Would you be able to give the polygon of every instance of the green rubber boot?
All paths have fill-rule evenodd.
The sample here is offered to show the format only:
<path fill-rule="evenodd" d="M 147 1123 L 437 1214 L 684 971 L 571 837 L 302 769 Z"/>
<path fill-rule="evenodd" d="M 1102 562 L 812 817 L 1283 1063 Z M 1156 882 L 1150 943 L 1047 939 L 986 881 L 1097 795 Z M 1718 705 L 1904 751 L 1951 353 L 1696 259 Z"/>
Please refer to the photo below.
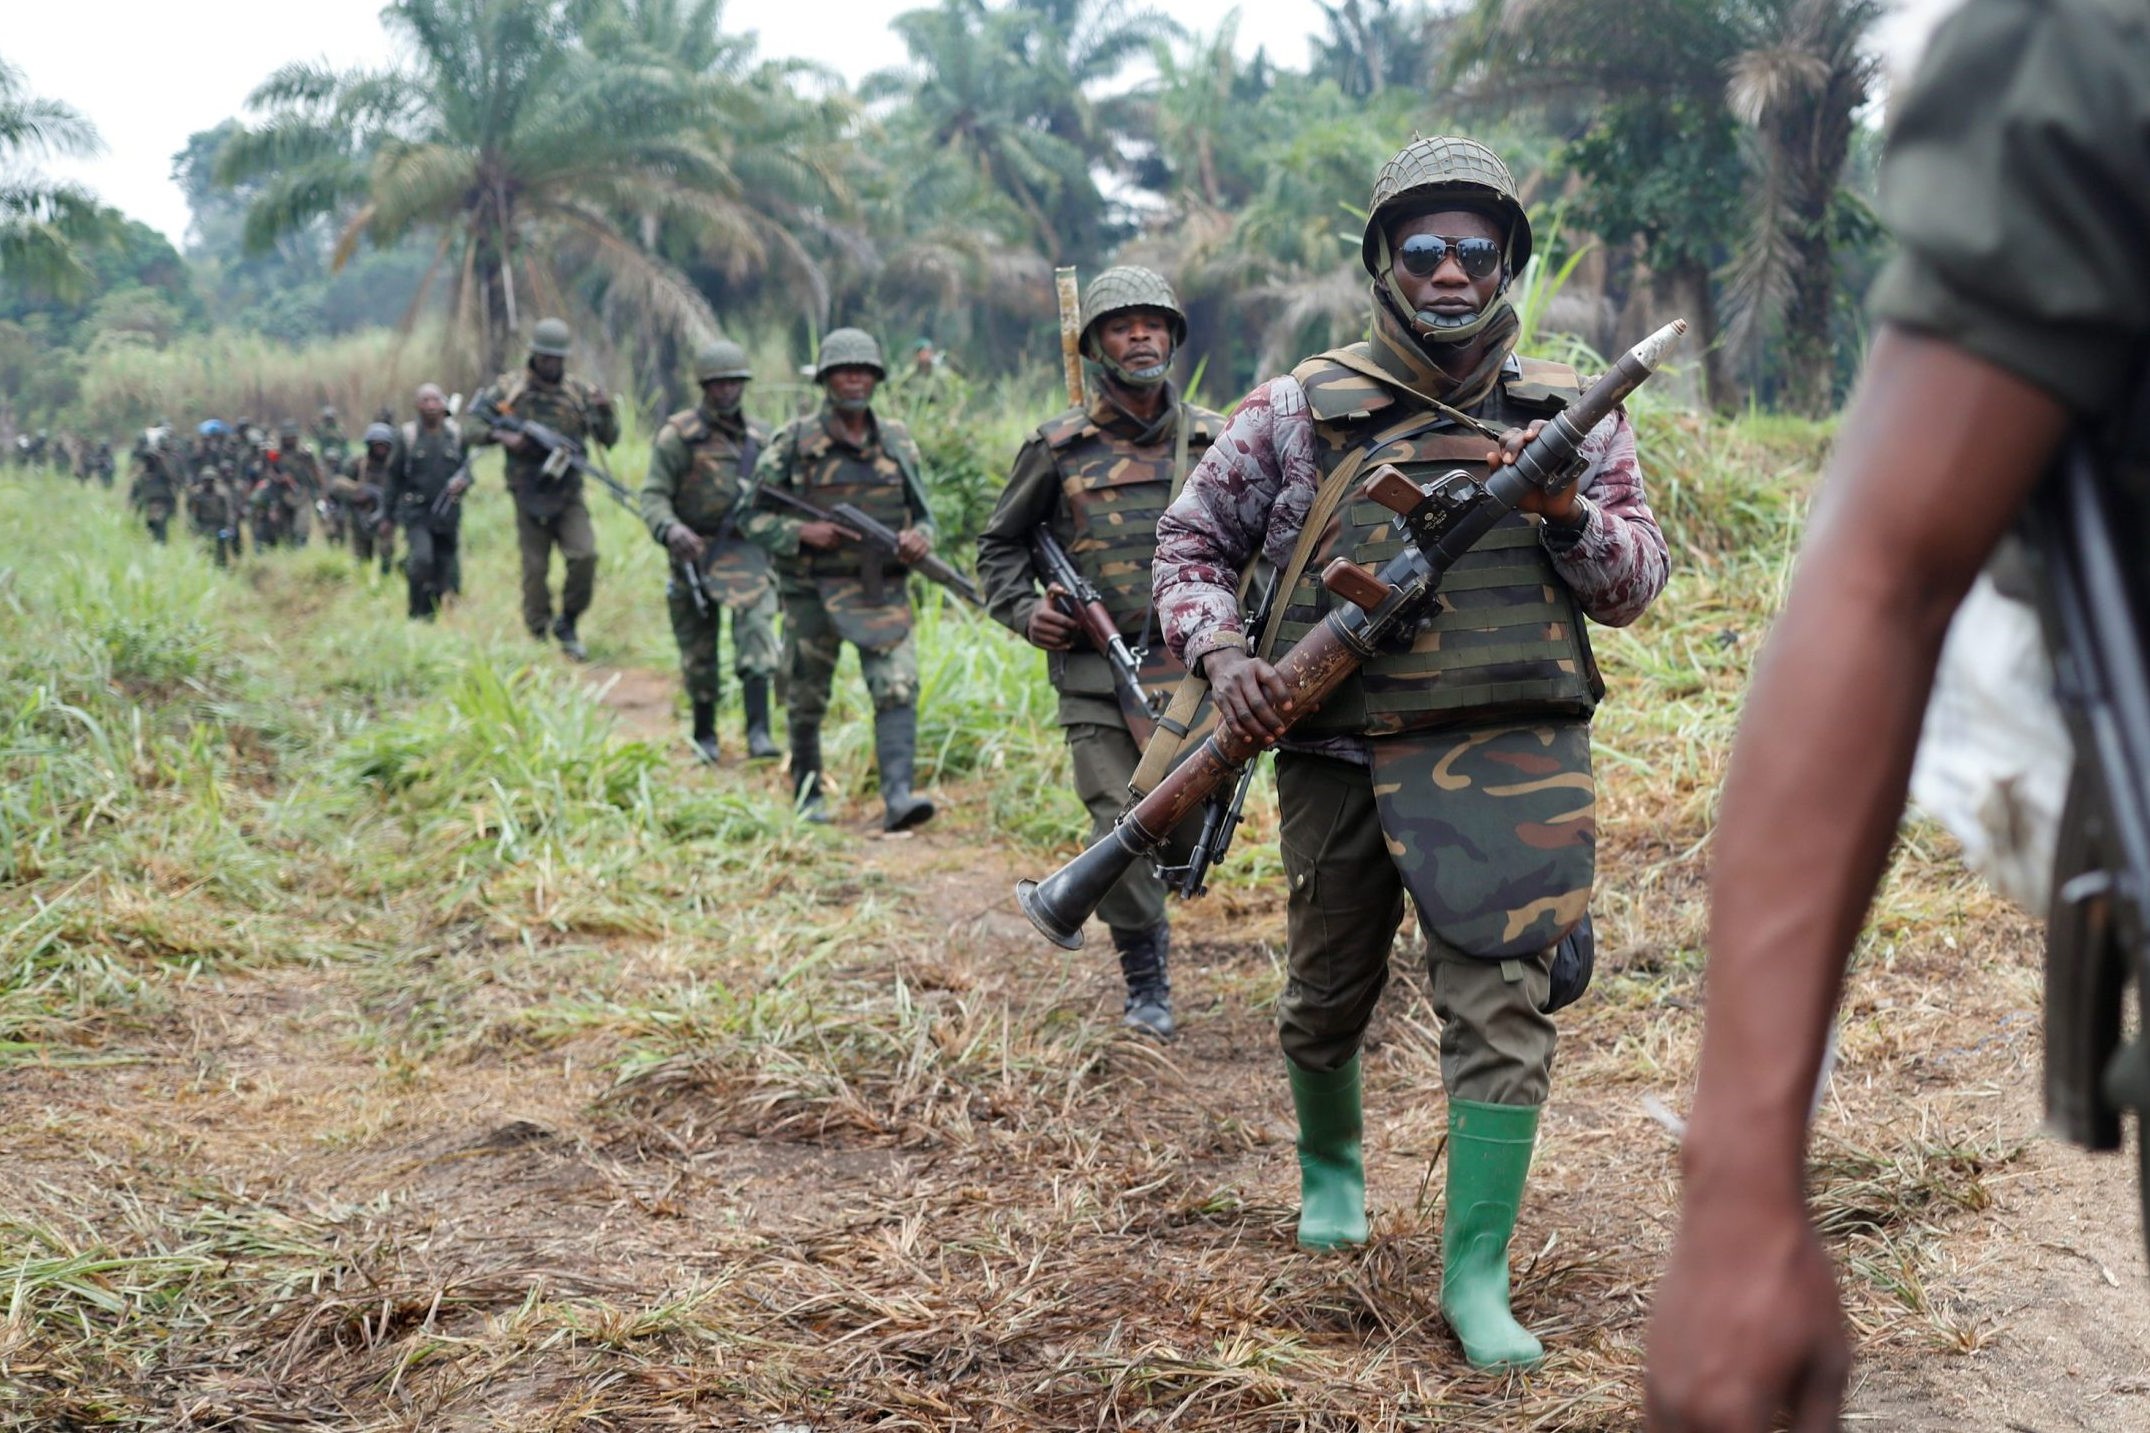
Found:
<path fill-rule="evenodd" d="M 1507 1252 L 1533 1151 L 1541 1107 L 1498 1105 L 1456 1100 L 1450 1104 L 1446 1214 L 1440 1306 L 1472 1367 L 1489 1370 L 1534 1367 L 1545 1357 L 1541 1343 L 1515 1320 L 1510 1310 Z"/>
<path fill-rule="evenodd" d="M 1365 1204 L 1361 1067 L 1358 1055 L 1334 1072 L 1309 1071 L 1286 1058 L 1299 1126 L 1297 1150 L 1301 1175 L 1302 1205 L 1296 1240 L 1304 1249 L 1325 1250 L 1365 1244 L 1369 1236 Z"/>

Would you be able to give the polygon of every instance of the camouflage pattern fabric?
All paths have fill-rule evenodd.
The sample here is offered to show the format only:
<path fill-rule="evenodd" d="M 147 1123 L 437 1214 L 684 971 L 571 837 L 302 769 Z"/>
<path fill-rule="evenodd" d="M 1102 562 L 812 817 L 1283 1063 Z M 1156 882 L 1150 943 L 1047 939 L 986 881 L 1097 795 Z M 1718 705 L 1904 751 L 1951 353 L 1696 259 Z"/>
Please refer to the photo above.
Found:
<path fill-rule="evenodd" d="M 1387 849 L 1428 930 L 1459 951 L 1481 959 L 1502 960 L 1545 952 L 1580 921 L 1587 908 L 1595 872 L 1595 799 L 1587 721 L 1581 719 L 1412 734 L 1370 742 L 1375 801 Z"/>
<path fill-rule="evenodd" d="M 544 382 L 527 368 L 502 375 L 475 396 L 469 409 L 477 420 L 463 439 L 473 446 L 497 441 L 484 419 L 493 413 L 506 414 L 549 427 L 568 438 L 608 447 L 618 440 L 620 431 L 617 415 L 604 391 L 571 374 L 554 383 Z M 551 520 L 582 499 L 582 478 L 571 470 L 558 479 L 546 478 L 540 471 L 546 457 L 527 443 L 521 451 L 506 454 L 506 482 L 519 508 L 543 520 Z"/>
<path fill-rule="evenodd" d="M 978 541 L 978 572 L 990 616 L 1022 636 L 1043 590 L 1030 548 L 1031 531 L 1044 523 L 1083 573 L 1096 583 L 1123 636 L 1148 649 L 1141 667 L 1144 687 L 1168 694 L 1186 673 L 1159 636 L 1149 598 L 1156 519 L 1169 499 L 1177 441 L 1172 426 L 1143 440 L 1134 422 L 1098 396 L 1085 408 L 1071 408 L 1040 426 L 1018 453 L 1010 478 Z M 1048 678 L 1060 695 L 1059 722 L 1124 726 L 1109 669 L 1101 655 L 1082 647 L 1047 655 Z M 1221 415 L 1189 404 L 1188 465 L 1198 463 L 1224 425 Z"/>
<path fill-rule="evenodd" d="M 734 657 L 733 670 L 742 682 L 752 677 L 773 677 L 778 669 L 779 651 L 775 627 L 779 599 L 766 581 L 762 583 L 759 595 L 742 604 L 712 603 L 706 613 L 697 609 L 690 593 L 675 573 L 666 590 L 667 607 L 681 659 L 684 686 L 690 700 L 715 704 L 722 699 L 720 640 L 725 616 L 730 615 Z"/>
<path fill-rule="evenodd" d="M 850 640 L 826 605 L 825 598 L 811 593 L 783 598 L 785 666 L 788 676 L 787 711 L 792 724 L 818 724 L 825 717 L 843 642 Z M 863 678 L 876 713 L 916 704 L 919 686 L 915 641 L 907 627 L 893 646 L 856 644 Z"/>
<path fill-rule="evenodd" d="M 826 406 L 819 413 L 795 419 L 778 430 L 758 460 L 753 482 L 783 488 L 823 508 L 849 502 L 896 531 L 915 527 L 931 535 L 933 527 L 922 484 L 922 459 L 907 429 L 899 421 L 872 415 L 863 447 L 851 444 Z M 865 652 L 888 649 L 908 640 L 912 621 L 903 568 L 853 543 L 820 552 L 802 549 L 797 537 L 802 520 L 758 506 L 740 519 L 741 535 L 776 556 L 779 587 L 789 625 L 793 610 L 809 602 L 821 612 L 820 622 Z"/>
<path fill-rule="evenodd" d="M 663 424 L 652 446 L 651 464 L 641 492 L 641 513 L 653 536 L 661 543 L 668 528 L 677 521 L 707 540 L 723 530 L 741 495 L 755 459 L 769 443 L 769 432 L 759 423 L 704 408 L 673 413 Z M 706 549 L 702 562 L 703 583 L 712 600 L 726 607 L 745 608 L 759 604 L 770 591 L 770 561 L 765 550 L 737 535 Z"/>

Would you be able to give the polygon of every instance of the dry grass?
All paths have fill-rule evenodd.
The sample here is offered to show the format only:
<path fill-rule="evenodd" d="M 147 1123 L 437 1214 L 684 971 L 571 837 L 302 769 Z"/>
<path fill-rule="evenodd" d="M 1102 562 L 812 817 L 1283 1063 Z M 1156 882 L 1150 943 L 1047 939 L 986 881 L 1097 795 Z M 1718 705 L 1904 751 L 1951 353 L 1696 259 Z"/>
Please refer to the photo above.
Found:
<path fill-rule="evenodd" d="M 1119 1034 L 1109 955 L 1046 950 L 1008 908 L 1008 882 L 1049 862 L 1067 827 L 1032 661 L 992 632 L 940 622 L 925 651 L 951 815 L 920 840 L 806 831 L 785 818 L 775 772 L 688 767 L 662 731 L 616 731 L 582 674 L 526 663 L 497 509 L 475 515 L 469 604 L 439 631 L 407 631 L 389 593 L 319 552 L 218 578 L 189 551 L 145 552 L 93 494 L 63 493 L 51 553 L 0 574 L 7 886 L 0 886 L 0 1062 L 9 1083 L 0 1199 L 0 1423 L 26 1428 L 431 1429 L 1625 1429 L 1635 1427 L 1642 1331 L 1674 1204 L 1675 1150 L 1642 1099 L 1682 1104 L 1694 1047 L 1709 822 L 1731 716 L 1784 571 L 1813 434 L 1736 432 L 1653 416 L 1658 472 L 1683 574 L 1659 615 L 1600 644 L 1617 693 L 1600 726 L 1604 853 L 1601 984 L 1571 1016 L 1517 1254 L 1517 1308 L 1552 1349 L 1541 1371 L 1499 1379 L 1470 1373 L 1436 1311 L 1443 1116 L 1431 1009 L 1407 949 L 1367 1052 L 1374 1244 L 1360 1255 L 1311 1258 L 1294 1250 L 1289 1108 L 1268 1023 L 1281 960 L 1268 798 L 1214 898 L 1184 913 L 1176 978 L 1187 1034 L 1164 1050 Z M 1991 1099 L 2034 1055 L 2032 934 L 1920 833 L 1904 847 L 1854 982 L 1814 1180 L 1865 1352 L 1896 1367 L 1970 1354 L 2006 1333 L 1979 1281 L 1975 1239 L 2022 1136 Z M 599 657 L 663 666 L 653 550 L 608 514 Z M 865 754 L 843 746 L 837 775 L 856 793 Z"/>

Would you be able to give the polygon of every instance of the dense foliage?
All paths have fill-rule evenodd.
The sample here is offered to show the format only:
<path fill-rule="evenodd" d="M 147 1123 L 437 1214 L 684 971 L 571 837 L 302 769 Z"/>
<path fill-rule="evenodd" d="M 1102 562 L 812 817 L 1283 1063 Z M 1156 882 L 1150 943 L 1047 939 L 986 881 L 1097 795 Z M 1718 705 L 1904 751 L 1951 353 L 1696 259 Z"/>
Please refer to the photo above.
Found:
<path fill-rule="evenodd" d="M 298 343 L 376 326 L 426 327 L 446 381 L 467 390 L 544 311 L 573 317 L 599 371 L 655 411 L 680 400 L 683 352 L 714 329 L 795 358 L 840 322 L 875 328 L 895 350 L 926 334 L 972 377 L 993 378 L 1045 360 L 1051 351 L 1051 267 L 1144 261 L 1175 279 L 1192 320 L 1186 372 L 1221 402 L 1307 349 L 1357 335 L 1367 301 L 1355 251 L 1365 193 L 1379 162 L 1415 132 L 1470 131 L 1507 155 L 1540 219 L 1546 267 L 1567 272 L 1541 322 L 1603 352 L 1680 311 L 1710 343 L 1698 387 L 1720 408 L 1751 399 L 1812 412 L 1829 406 L 1856 350 L 1856 298 L 1881 243 L 1869 206 L 1872 0 L 1350 0 L 1327 6 L 1302 70 L 1240 51 L 1237 15 L 1198 35 L 1134 0 L 933 0 L 890 21 L 899 58 L 854 87 L 808 64 L 764 60 L 719 0 L 396 0 L 382 12 L 399 58 L 379 71 L 291 65 L 261 82 L 245 115 L 188 137 L 173 164 L 195 214 L 182 266 L 121 225 L 102 236 L 39 228 L 45 288 L 0 298 L 0 365 L 67 350 L 56 376 L 14 389 L 15 422 L 79 411 L 80 368 L 105 333 L 154 347 L 215 324 Z M 0 72 L 0 158 L 92 142 L 78 115 L 37 101 Z M 0 228 L 0 264 L 27 264 L 21 219 Z"/>

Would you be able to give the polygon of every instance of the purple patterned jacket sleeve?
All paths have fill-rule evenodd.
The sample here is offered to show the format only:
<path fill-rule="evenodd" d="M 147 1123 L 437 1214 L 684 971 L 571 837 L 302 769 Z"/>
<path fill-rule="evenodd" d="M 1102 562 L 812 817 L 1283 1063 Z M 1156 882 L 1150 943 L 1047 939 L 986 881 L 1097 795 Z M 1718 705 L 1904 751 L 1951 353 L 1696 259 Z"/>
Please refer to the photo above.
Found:
<path fill-rule="evenodd" d="M 1617 410 L 1588 434 L 1580 452 L 1588 465 L 1578 487 L 1585 500 L 1586 522 L 1572 535 L 1549 526 L 1543 529 L 1545 545 L 1556 567 L 1590 618 L 1606 626 L 1624 626 L 1636 620 L 1665 587 L 1670 568 L 1667 544 L 1646 499 L 1632 425 L 1624 410 Z"/>
<path fill-rule="evenodd" d="M 1318 486 L 1313 429 L 1302 387 L 1289 376 L 1267 381 L 1246 397 L 1158 523 L 1158 545 L 1153 568 L 1153 594 L 1167 646 L 1190 668 L 1208 651 L 1235 643 L 1229 634 L 1243 634 L 1237 590 L 1240 572 L 1258 545 L 1276 565 L 1286 561 Z"/>

